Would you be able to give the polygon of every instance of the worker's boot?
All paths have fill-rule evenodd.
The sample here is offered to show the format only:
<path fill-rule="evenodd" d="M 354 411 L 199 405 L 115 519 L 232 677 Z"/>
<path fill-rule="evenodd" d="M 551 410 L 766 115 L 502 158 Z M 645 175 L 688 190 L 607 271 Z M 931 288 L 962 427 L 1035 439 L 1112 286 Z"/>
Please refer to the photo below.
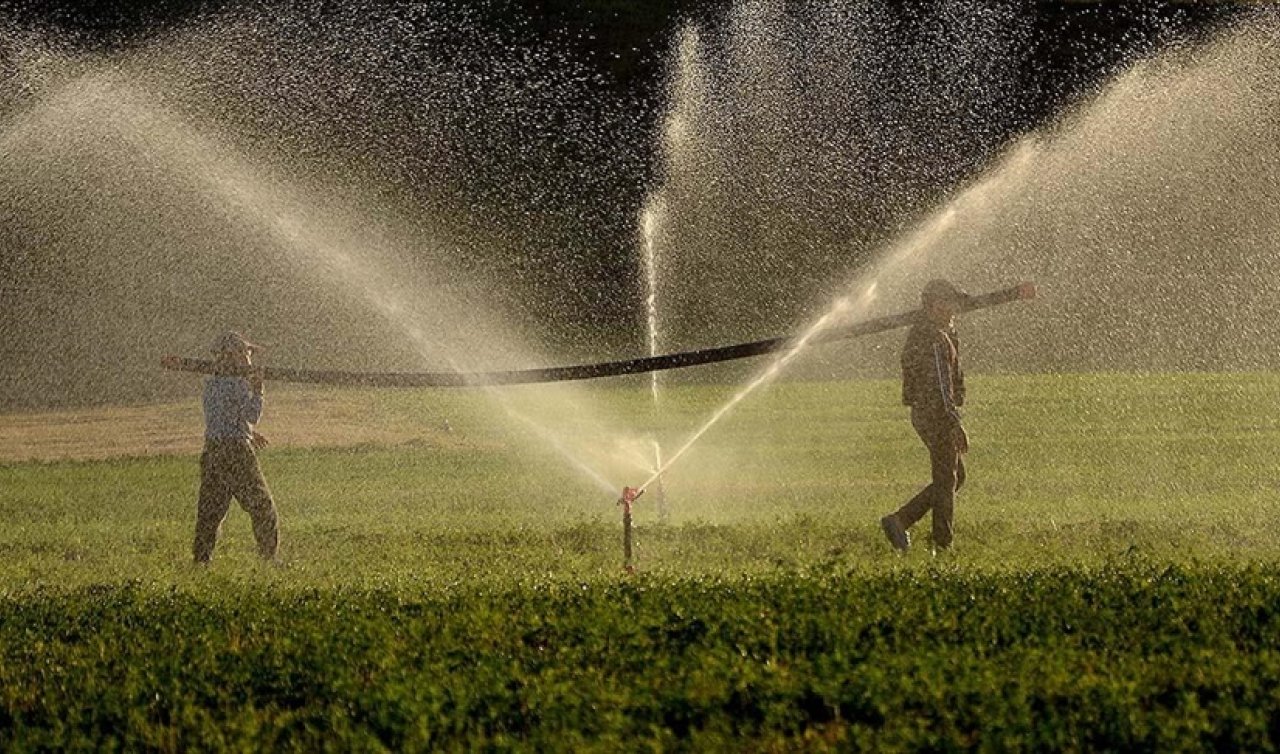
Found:
<path fill-rule="evenodd" d="M 891 514 L 881 518 L 881 525 L 886 537 L 895 550 L 904 552 L 910 547 L 910 539 L 909 534 L 899 521 L 895 515 Z"/>

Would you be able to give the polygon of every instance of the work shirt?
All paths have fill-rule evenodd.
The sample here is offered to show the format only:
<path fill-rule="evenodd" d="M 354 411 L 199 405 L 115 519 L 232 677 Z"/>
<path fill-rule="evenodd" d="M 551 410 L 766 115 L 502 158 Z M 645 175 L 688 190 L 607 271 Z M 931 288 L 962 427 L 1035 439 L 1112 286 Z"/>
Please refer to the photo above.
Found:
<path fill-rule="evenodd" d="M 205 439 L 251 439 L 253 427 L 261 418 L 263 399 L 261 395 L 255 395 L 246 378 L 224 375 L 216 375 L 206 379 L 203 396 L 203 407 L 206 426 Z"/>
<path fill-rule="evenodd" d="M 965 392 L 963 374 L 960 368 L 958 339 L 953 329 L 941 329 L 926 319 L 911 327 L 901 355 L 903 386 L 903 403 L 937 416 L 946 416 L 960 422 L 959 407 L 963 405 Z"/>

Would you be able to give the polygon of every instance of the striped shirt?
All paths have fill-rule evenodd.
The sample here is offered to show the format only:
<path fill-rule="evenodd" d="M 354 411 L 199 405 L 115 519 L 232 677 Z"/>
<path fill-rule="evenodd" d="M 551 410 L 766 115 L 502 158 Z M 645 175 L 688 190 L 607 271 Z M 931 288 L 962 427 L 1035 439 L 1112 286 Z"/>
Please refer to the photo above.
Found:
<path fill-rule="evenodd" d="M 206 426 L 205 439 L 251 439 L 253 427 L 260 419 L 263 407 L 263 397 L 254 394 L 247 380 L 241 377 L 222 375 L 216 375 L 206 379 L 203 396 L 203 407 Z"/>
<path fill-rule="evenodd" d="M 941 329 L 927 321 L 922 321 L 911 328 L 901 355 L 903 386 L 902 398 L 904 404 L 940 415 L 947 415 L 960 421 L 959 407 L 963 405 L 965 393 L 963 373 L 960 367 L 958 339 L 954 331 Z"/>

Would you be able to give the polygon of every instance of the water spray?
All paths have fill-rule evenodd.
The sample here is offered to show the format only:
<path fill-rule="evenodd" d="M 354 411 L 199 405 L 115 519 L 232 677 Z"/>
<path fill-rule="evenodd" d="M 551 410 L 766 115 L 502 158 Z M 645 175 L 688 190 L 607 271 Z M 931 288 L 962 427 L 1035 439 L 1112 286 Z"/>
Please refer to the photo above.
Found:
<path fill-rule="evenodd" d="M 659 523 L 666 524 L 669 520 L 669 511 L 667 501 L 665 487 L 661 475 L 658 475 L 653 484 L 656 500 L 656 505 Z M 654 467 L 655 470 L 662 469 L 664 464 L 662 455 L 661 446 L 655 438 L 653 444 L 655 462 Z"/>
<path fill-rule="evenodd" d="M 648 351 L 650 358 L 659 355 L 658 278 L 657 251 L 657 233 L 665 207 L 661 193 L 649 198 L 641 215 L 640 229 L 643 242 L 642 260 L 646 285 L 646 312 Z M 649 372 L 652 411 L 655 425 L 660 424 L 659 371 Z M 655 487 L 656 507 L 660 523 L 666 523 L 669 515 L 664 487 L 659 479 Z M 655 435 L 652 439 L 655 469 L 662 467 L 662 451 L 658 439 Z"/>
<path fill-rule="evenodd" d="M 453 372 L 407 373 L 366 373 L 250 367 L 265 379 L 340 385 L 389 386 L 485 386 L 573 380 L 673 369 L 755 356 L 780 351 L 786 352 L 773 366 L 723 407 L 674 454 L 664 461 L 655 447 L 656 468 L 650 477 L 637 487 L 624 487 L 617 503 L 623 507 L 624 570 L 634 573 L 632 504 L 651 486 L 660 485 L 663 474 L 687 452 L 703 434 L 744 397 L 775 374 L 791 359 L 809 345 L 853 338 L 914 325 L 926 316 L 920 309 L 861 322 L 850 326 L 827 329 L 829 321 L 849 307 L 846 301 L 798 337 L 778 338 L 730 346 L 637 359 L 567 367 L 474 373 Z M 957 309 L 962 313 L 1037 297 L 1034 283 L 1024 282 L 1015 286 L 976 296 L 968 296 Z M 167 370 L 213 373 L 213 361 L 166 356 L 160 361 Z"/>
<path fill-rule="evenodd" d="M 651 476 L 638 487 L 624 487 L 619 502 L 624 508 L 623 520 L 624 536 L 624 569 L 629 573 L 634 573 L 631 504 L 651 486 L 661 487 L 663 474 L 687 452 L 703 435 L 744 398 L 775 375 L 810 343 L 828 341 L 842 337 L 850 337 L 850 331 L 862 334 L 915 324 L 927 317 L 922 309 L 870 321 L 841 331 L 823 332 L 832 318 L 847 311 L 853 302 L 848 299 L 841 299 L 834 308 L 799 337 L 790 342 L 789 350 L 754 381 L 741 391 L 690 437 L 681 448 L 664 463 L 660 462 Z M 1034 283 L 1024 282 L 1015 286 L 978 296 L 967 296 L 958 307 L 959 313 L 967 312 L 1022 300 L 1030 300 L 1036 297 L 1037 289 Z M 874 295 L 873 285 L 862 294 L 865 300 Z"/>
<path fill-rule="evenodd" d="M 852 337 L 912 325 L 925 319 L 925 311 L 921 309 L 868 321 L 848 328 L 825 331 L 832 319 L 849 308 L 853 303 L 845 298 L 800 336 L 788 342 L 788 350 L 764 372 L 737 394 L 696 431 L 675 454 L 657 468 L 647 480 L 634 489 L 637 496 L 659 481 L 664 473 L 673 465 L 713 426 L 749 394 L 780 372 L 784 366 L 810 344 Z M 1036 297 L 1037 289 L 1034 283 L 1024 282 L 1012 287 L 977 296 L 967 296 L 959 303 L 958 314 Z M 867 288 L 862 297 L 867 299 L 874 295 L 874 284 Z"/>

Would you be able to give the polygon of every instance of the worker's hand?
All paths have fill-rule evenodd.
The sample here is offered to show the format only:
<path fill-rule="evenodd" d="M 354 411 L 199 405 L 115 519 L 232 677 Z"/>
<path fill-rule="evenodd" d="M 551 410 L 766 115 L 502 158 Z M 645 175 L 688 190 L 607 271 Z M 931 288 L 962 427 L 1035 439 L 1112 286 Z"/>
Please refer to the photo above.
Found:
<path fill-rule="evenodd" d="M 251 388 L 254 394 L 259 396 L 263 394 L 264 384 L 264 377 L 261 369 L 251 368 L 247 376 Z"/>
<path fill-rule="evenodd" d="M 969 441 L 966 430 L 958 422 L 953 429 L 955 443 L 958 451 L 963 454 L 969 452 Z"/>
<path fill-rule="evenodd" d="M 252 431 L 250 440 L 251 444 L 254 449 L 261 449 L 266 447 L 269 443 L 265 436 L 255 431 Z"/>

